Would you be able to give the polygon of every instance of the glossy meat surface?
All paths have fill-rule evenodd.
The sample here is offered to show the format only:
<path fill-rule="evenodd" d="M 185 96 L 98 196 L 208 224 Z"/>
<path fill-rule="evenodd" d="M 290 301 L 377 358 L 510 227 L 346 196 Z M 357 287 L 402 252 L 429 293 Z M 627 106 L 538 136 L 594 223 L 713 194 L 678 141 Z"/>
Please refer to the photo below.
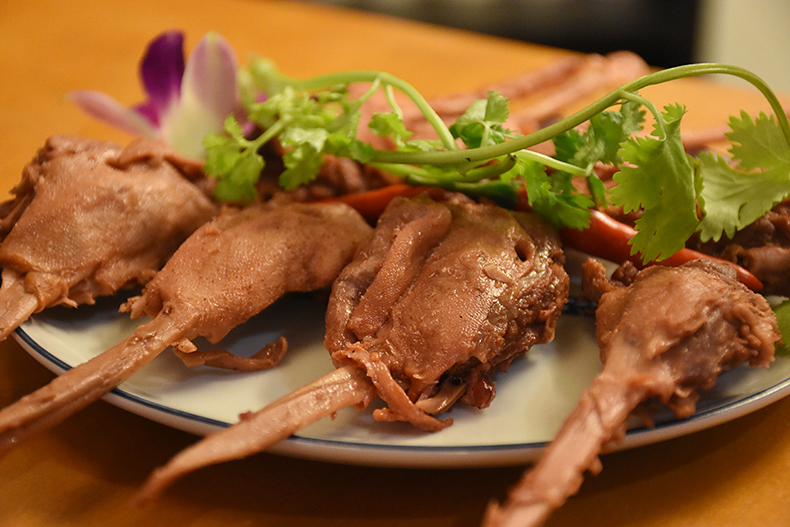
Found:
<path fill-rule="evenodd" d="M 438 429 L 446 424 L 428 416 L 449 409 L 457 399 L 481 407 L 487 407 L 494 395 L 492 372 L 506 369 L 511 361 L 535 344 L 552 340 L 556 322 L 568 293 L 568 277 L 563 267 L 564 257 L 556 234 L 534 216 L 511 213 L 495 206 L 478 204 L 455 194 L 443 203 L 424 197 L 395 200 L 380 219 L 373 239 L 335 281 L 327 313 L 326 345 L 336 365 L 355 363 L 365 368 L 390 408 L 375 413 L 382 420 L 406 420 L 425 429 Z"/>
<path fill-rule="evenodd" d="M 213 342 L 220 340 L 230 330 L 262 310 L 287 292 L 306 292 L 328 287 L 365 241 L 370 237 L 372 230 L 354 210 L 343 204 L 309 204 L 291 203 L 283 205 L 270 202 L 239 209 L 226 208 L 216 220 L 195 232 L 168 263 L 144 289 L 142 295 L 130 300 L 125 307 L 135 317 L 146 315 L 154 317 L 163 312 L 173 312 L 194 318 L 187 335 L 202 335 Z"/>
<path fill-rule="evenodd" d="M 675 268 L 654 266 L 640 272 L 633 283 L 626 287 L 605 283 L 603 266 L 591 260 L 585 266 L 585 271 L 596 276 L 588 282 L 601 284 L 604 288 L 596 314 L 598 340 L 604 369 L 585 392 L 538 463 L 510 492 L 504 506 L 491 505 L 485 526 L 535 527 L 543 524 L 552 512 L 579 490 L 585 471 L 598 472 L 602 468 L 597 456 L 611 443 L 623 437 L 628 415 L 644 401 L 657 400 L 671 408 L 678 417 L 688 417 L 694 412 L 700 391 L 713 387 L 720 373 L 744 363 L 754 366 L 767 366 L 773 359 L 774 347 L 780 336 L 775 317 L 765 299 L 739 283 L 732 269 L 726 265 L 700 260 Z"/>
<path fill-rule="evenodd" d="M 441 202 L 426 197 L 393 200 L 381 218 L 372 236 L 334 282 L 327 310 L 325 342 L 337 369 L 253 413 L 246 414 L 240 422 L 189 447 L 151 475 L 141 491 L 140 499 L 149 501 L 177 479 L 197 468 L 258 453 L 305 427 L 348 406 L 365 408 L 379 395 L 389 406 L 373 413 L 379 420 L 405 420 L 426 431 L 438 431 L 451 422 L 437 420 L 433 415 L 449 410 L 457 400 L 483 407 L 495 396 L 491 373 L 508 367 L 510 361 L 536 343 L 553 339 L 556 321 L 568 295 L 569 279 L 563 267 L 564 257 L 556 233 L 531 215 L 513 214 L 492 205 L 481 205 L 459 195 L 446 195 Z"/>
<path fill-rule="evenodd" d="M 129 285 L 143 284 L 151 279 L 183 241 L 196 229 L 216 214 L 216 206 L 203 190 L 184 176 L 199 173 L 199 165 L 170 153 L 158 143 L 141 140 L 125 149 L 116 145 L 86 139 L 56 136 L 49 139 L 32 163 L 25 168 L 23 179 L 13 191 L 15 198 L 0 207 L 3 217 L 0 227 L 3 237 L 0 247 L 0 266 L 3 270 L 3 292 L 0 301 L 5 312 L 0 323 L 4 336 L 28 316 L 14 313 L 21 304 L 32 313 L 57 304 L 76 305 L 94 302 L 97 296 L 110 295 Z"/>
<path fill-rule="evenodd" d="M 724 236 L 718 241 L 700 242 L 697 237 L 690 240 L 688 245 L 698 251 L 728 260 L 738 264 L 752 272 L 764 285 L 763 294 L 786 296 L 790 295 L 790 202 L 782 202 L 762 217 L 738 232 L 731 238 Z"/>
<path fill-rule="evenodd" d="M 196 349 L 190 340 L 200 335 L 216 342 L 233 328 L 264 309 L 286 292 L 311 290 L 327 287 L 370 235 L 371 227 L 352 209 L 346 205 L 269 204 L 253 205 L 242 210 L 229 208 L 190 236 L 139 296 L 130 300 L 127 305 L 133 316 L 150 315 L 154 319 L 140 326 L 132 335 L 101 354 L 67 371 L 45 386 L 0 411 L 0 456 L 26 437 L 60 422 L 116 387 L 172 344 L 187 353 Z"/>

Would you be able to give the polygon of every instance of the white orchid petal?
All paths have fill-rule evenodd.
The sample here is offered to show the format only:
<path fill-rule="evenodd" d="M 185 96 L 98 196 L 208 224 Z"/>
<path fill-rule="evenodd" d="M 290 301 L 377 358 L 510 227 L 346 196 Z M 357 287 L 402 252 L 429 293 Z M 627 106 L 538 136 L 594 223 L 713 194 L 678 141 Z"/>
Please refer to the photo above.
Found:
<path fill-rule="evenodd" d="M 89 115 L 109 125 L 134 135 L 140 135 L 156 139 L 159 135 L 158 130 L 141 114 L 127 107 L 108 95 L 101 92 L 87 90 L 67 93 L 67 98 Z"/>
<path fill-rule="evenodd" d="M 238 109 L 239 105 L 237 62 L 234 51 L 226 41 L 217 33 L 210 32 L 200 40 L 191 54 L 187 62 L 181 88 L 182 104 L 196 104 L 211 115 L 217 122 L 222 123 L 227 116 Z"/>
<path fill-rule="evenodd" d="M 161 127 L 164 139 L 172 146 L 185 155 L 204 157 L 203 141 L 206 135 L 221 131 L 226 117 L 240 109 L 237 76 L 237 62 L 234 52 L 227 42 L 218 34 L 211 32 L 202 38 L 191 53 L 187 62 L 181 88 L 181 99 L 162 116 Z"/>
<path fill-rule="evenodd" d="M 207 118 L 206 112 L 199 105 L 193 104 L 182 98 L 182 104 L 174 105 L 170 111 L 166 113 L 162 121 L 161 131 L 163 140 L 179 152 L 187 156 L 198 158 L 205 158 L 205 152 L 203 141 L 207 135 L 221 131 L 223 123 L 211 118 Z"/>

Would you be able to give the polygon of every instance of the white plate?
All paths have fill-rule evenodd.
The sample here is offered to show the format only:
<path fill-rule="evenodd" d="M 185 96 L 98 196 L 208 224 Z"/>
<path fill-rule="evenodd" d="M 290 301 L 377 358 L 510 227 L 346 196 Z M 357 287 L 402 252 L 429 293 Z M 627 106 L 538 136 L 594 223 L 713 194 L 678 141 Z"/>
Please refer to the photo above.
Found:
<path fill-rule="evenodd" d="M 449 414 L 455 424 L 438 433 L 423 433 L 404 423 L 381 423 L 373 420 L 370 409 L 361 412 L 347 408 L 334 419 L 325 419 L 273 448 L 272 452 L 304 458 L 361 465 L 417 467 L 467 467 L 523 464 L 534 461 L 575 403 L 578 396 L 600 370 L 592 317 L 563 315 L 553 343 L 534 347 L 525 358 L 515 361 L 510 371 L 496 377 L 497 395 L 489 409 L 479 410 L 459 405 Z M 189 370 L 168 350 L 105 398 L 110 402 L 129 411 L 173 427 L 201 435 L 237 421 L 238 414 L 257 409 L 332 369 L 327 351 L 323 348 L 323 306 L 307 296 L 285 299 L 236 330 L 218 346 L 242 355 L 250 355 L 281 334 L 289 338 L 290 350 L 280 365 L 272 370 L 252 373 L 223 371 L 205 367 Z M 112 299 L 75 309 L 54 308 L 34 317 L 17 330 L 16 339 L 47 368 L 58 373 L 104 351 L 132 332 L 138 323 L 117 312 L 120 300 Z M 668 415 L 659 415 L 655 429 L 633 428 L 618 448 L 628 448 L 676 437 L 728 421 L 764 406 L 787 394 L 790 387 L 790 360 L 780 358 L 768 369 L 739 368 L 721 375 L 716 388 L 704 394 L 694 417 L 679 421 Z"/>

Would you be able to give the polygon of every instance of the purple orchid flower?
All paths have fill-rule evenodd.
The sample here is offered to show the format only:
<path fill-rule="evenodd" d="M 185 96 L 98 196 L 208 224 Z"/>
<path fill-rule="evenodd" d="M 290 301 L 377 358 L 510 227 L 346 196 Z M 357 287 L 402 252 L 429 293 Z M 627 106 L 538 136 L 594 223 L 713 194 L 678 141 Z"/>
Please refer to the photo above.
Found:
<path fill-rule="evenodd" d="M 67 96 L 84 111 L 95 118 L 131 134 L 161 139 L 183 154 L 200 158 L 204 157 L 203 138 L 210 133 L 220 132 L 227 116 L 241 109 L 237 76 L 237 62 L 233 50 L 221 36 L 212 32 L 204 36 L 197 44 L 185 64 L 184 57 L 184 34 L 178 31 L 171 31 L 160 34 L 148 46 L 140 66 L 141 81 L 147 94 L 147 101 L 131 107 L 126 106 L 110 96 L 96 91 L 73 91 Z"/>

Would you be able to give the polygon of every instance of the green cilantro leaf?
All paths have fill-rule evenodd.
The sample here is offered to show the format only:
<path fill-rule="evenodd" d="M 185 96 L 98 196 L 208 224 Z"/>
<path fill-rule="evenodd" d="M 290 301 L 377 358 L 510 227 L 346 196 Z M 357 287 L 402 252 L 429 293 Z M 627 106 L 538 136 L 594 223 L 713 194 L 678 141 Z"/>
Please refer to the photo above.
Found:
<path fill-rule="evenodd" d="M 638 232 L 632 240 L 632 252 L 640 252 L 645 261 L 661 260 L 670 256 L 682 248 L 699 223 L 696 213 L 695 174 L 684 150 L 680 135 L 680 121 L 685 110 L 679 105 L 665 107 L 665 112 L 660 114 L 651 137 L 628 138 L 620 152 L 624 164 L 614 178 L 618 184 L 613 188 L 611 198 L 612 203 L 623 207 L 626 212 L 641 211 L 641 215 L 636 224 Z"/>
<path fill-rule="evenodd" d="M 740 168 L 747 170 L 778 170 L 786 173 L 790 164 L 790 147 L 773 115 L 769 117 L 764 113 L 760 113 L 755 121 L 745 112 L 741 112 L 741 118 L 731 117 L 729 123 L 731 130 L 727 136 L 733 144 L 729 151 Z"/>
<path fill-rule="evenodd" d="M 286 151 L 283 155 L 283 161 L 286 168 L 280 175 L 279 181 L 282 188 L 286 190 L 292 190 L 310 182 L 317 176 L 324 162 L 324 159 L 320 152 L 316 150 L 312 143 L 308 142 L 304 142 Z"/>
<path fill-rule="evenodd" d="M 702 241 L 719 240 L 723 234 L 731 238 L 736 232 L 752 223 L 762 216 L 775 205 L 790 195 L 790 171 L 770 170 L 755 172 L 744 172 L 733 167 L 723 158 L 708 152 L 704 152 L 699 155 L 703 185 L 701 200 L 704 204 L 705 214 L 698 228 Z"/>
<path fill-rule="evenodd" d="M 723 158 L 709 153 L 702 153 L 699 157 L 703 184 L 700 196 L 705 212 L 699 228 L 701 239 L 705 241 L 712 239 L 718 241 L 723 234 L 731 238 L 736 231 L 754 222 L 767 211 L 790 195 L 790 148 L 774 118 L 761 113 L 755 121 L 747 113 L 742 113 L 740 118 L 732 117 L 729 123 L 732 131 L 727 134 L 733 144 L 730 150 L 735 166 Z"/>
<path fill-rule="evenodd" d="M 593 205 L 591 198 L 584 194 L 573 192 L 573 187 L 569 181 L 562 181 L 553 176 L 549 176 L 544 166 L 534 162 L 519 160 L 518 167 L 518 172 L 525 182 L 529 204 L 535 212 L 547 220 L 556 228 L 567 226 L 576 229 L 583 229 L 589 226 L 590 209 Z"/>
<path fill-rule="evenodd" d="M 586 156 L 578 153 L 582 150 L 587 148 L 588 136 L 574 128 L 556 136 L 552 140 L 555 150 L 555 157 L 563 161 L 571 163 L 577 166 L 587 166 Z"/>
<path fill-rule="evenodd" d="M 265 164 L 263 158 L 258 152 L 257 143 L 246 140 L 240 125 L 233 116 L 228 116 L 224 123 L 224 129 L 228 135 L 210 134 L 204 138 L 204 145 L 206 153 L 205 171 L 218 181 L 213 194 L 220 200 L 238 202 L 249 202 L 254 200 L 257 195 L 255 185 Z"/>
<path fill-rule="evenodd" d="M 644 116 L 639 104 L 628 101 L 622 104 L 619 111 L 606 111 L 596 115 L 590 119 L 588 128 L 583 132 L 573 129 L 554 137 L 555 158 L 583 169 L 587 172 L 587 188 L 594 201 L 604 206 L 607 201 L 605 185 L 594 173 L 593 168 L 598 163 L 617 165 L 622 161 L 619 152 L 622 143 L 633 134 L 641 130 Z M 562 177 L 560 173 L 555 173 L 556 178 Z"/>
<path fill-rule="evenodd" d="M 606 111 L 596 115 L 590 119 L 588 128 L 582 133 L 575 129 L 559 135 L 553 139 L 557 158 L 580 167 L 591 167 L 598 162 L 617 165 L 621 161 L 619 151 L 622 142 L 635 133 L 641 131 L 644 118 L 644 113 L 635 102 L 629 101 L 622 104 L 620 111 Z"/>
<path fill-rule="evenodd" d="M 247 117 L 256 127 L 255 135 L 245 136 L 242 127 L 230 117 L 223 133 L 206 137 L 206 171 L 218 180 L 217 195 L 236 202 L 255 198 L 255 183 L 265 165 L 259 149 L 274 138 L 283 146 L 285 169 L 280 184 L 288 190 L 310 182 L 318 174 L 327 154 L 374 165 L 412 183 L 435 184 L 501 202 L 516 203 L 519 186 L 526 186 L 532 208 L 558 227 L 585 228 L 592 206 L 610 203 L 640 214 L 631 249 L 646 261 L 664 259 L 682 247 L 695 230 L 706 240 L 728 235 L 752 222 L 790 194 L 790 124 L 780 102 L 760 78 L 737 66 L 702 64 L 662 70 L 628 82 L 583 109 L 533 133 L 522 136 L 504 127 L 509 115 L 507 99 L 495 92 L 474 103 L 450 128 L 411 85 L 384 72 L 362 70 L 333 73 L 303 80 L 288 78 L 268 62 L 258 60 L 240 76 Z M 705 152 L 697 159 L 685 155 L 679 129 L 684 109 L 678 105 L 666 107 L 663 113 L 636 92 L 649 85 L 706 73 L 736 75 L 754 84 L 766 97 L 776 116 L 761 115 L 754 120 L 744 113 L 730 121 L 731 163 Z M 392 112 L 376 114 L 366 123 L 375 134 L 394 139 L 395 151 L 378 150 L 358 137 L 362 105 L 382 89 Z M 438 135 L 436 140 L 414 139 L 404 125 L 394 89 L 409 97 Z M 593 170 L 598 162 L 617 166 L 616 186 L 609 192 Z M 637 137 L 644 120 L 644 107 L 655 117 L 653 133 L 646 137 Z M 552 139 L 556 155 L 547 155 L 532 147 Z M 349 85 L 364 82 L 369 88 L 357 98 L 351 98 Z M 578 178 L 586 178 L 587 191 L 578 190 Z"/>
<path fill-rule="evenodd" d="M 397 145 L 403 145 L 404 141 L 413 135 L 412 131 L 407 130 L 400 115 L 394 112 L 378 112 L 373 114 L 368 125 L 373 132 L 382 137 L 391 137 Z"/>
<path fill-rule="evenodd" d="M 776 345 L 775 352 L 776 356 L 790 356 L 790 340 L 786 337 L 790 335 L 790 300 L 785 300 L 785 301 L 771 307 L 772 308 L 776 316 L 780 332 L 783 337 L 781 341 Z"/>
<path fill-rule="evenodd" d="M 498 124 L 502 124 L 506 122 L 509 116 L 509 103 L 508 99 L 497 92 L 492 91 L 488 95 L 485 108 L 484 120 L 489 123 Z"/>
<path fill-rule="evenodd" d="M 263 158 L 258 155 L 241 156 L 230 172 L 224 177 L 218 180 L 214 193 L 217 198 L 223 201 L 247 203 L 254 201 L 257 196 L 257 191 L 255 185 L 264 166 Z"/>
<path fill-rule="evenodd" d="M 501 125 L 507 120 L 509 113 L 507 99 L 496 92 L 490 92 L 487 99 L 481 99 L 472 103 L 465 113 L 452 124 L 449 129 L 454 137 L 461 140 L 469 148 L 475 148 L 504 142 L 508 137 L 512 135 L 512 131 L 506 129 Z"/>

